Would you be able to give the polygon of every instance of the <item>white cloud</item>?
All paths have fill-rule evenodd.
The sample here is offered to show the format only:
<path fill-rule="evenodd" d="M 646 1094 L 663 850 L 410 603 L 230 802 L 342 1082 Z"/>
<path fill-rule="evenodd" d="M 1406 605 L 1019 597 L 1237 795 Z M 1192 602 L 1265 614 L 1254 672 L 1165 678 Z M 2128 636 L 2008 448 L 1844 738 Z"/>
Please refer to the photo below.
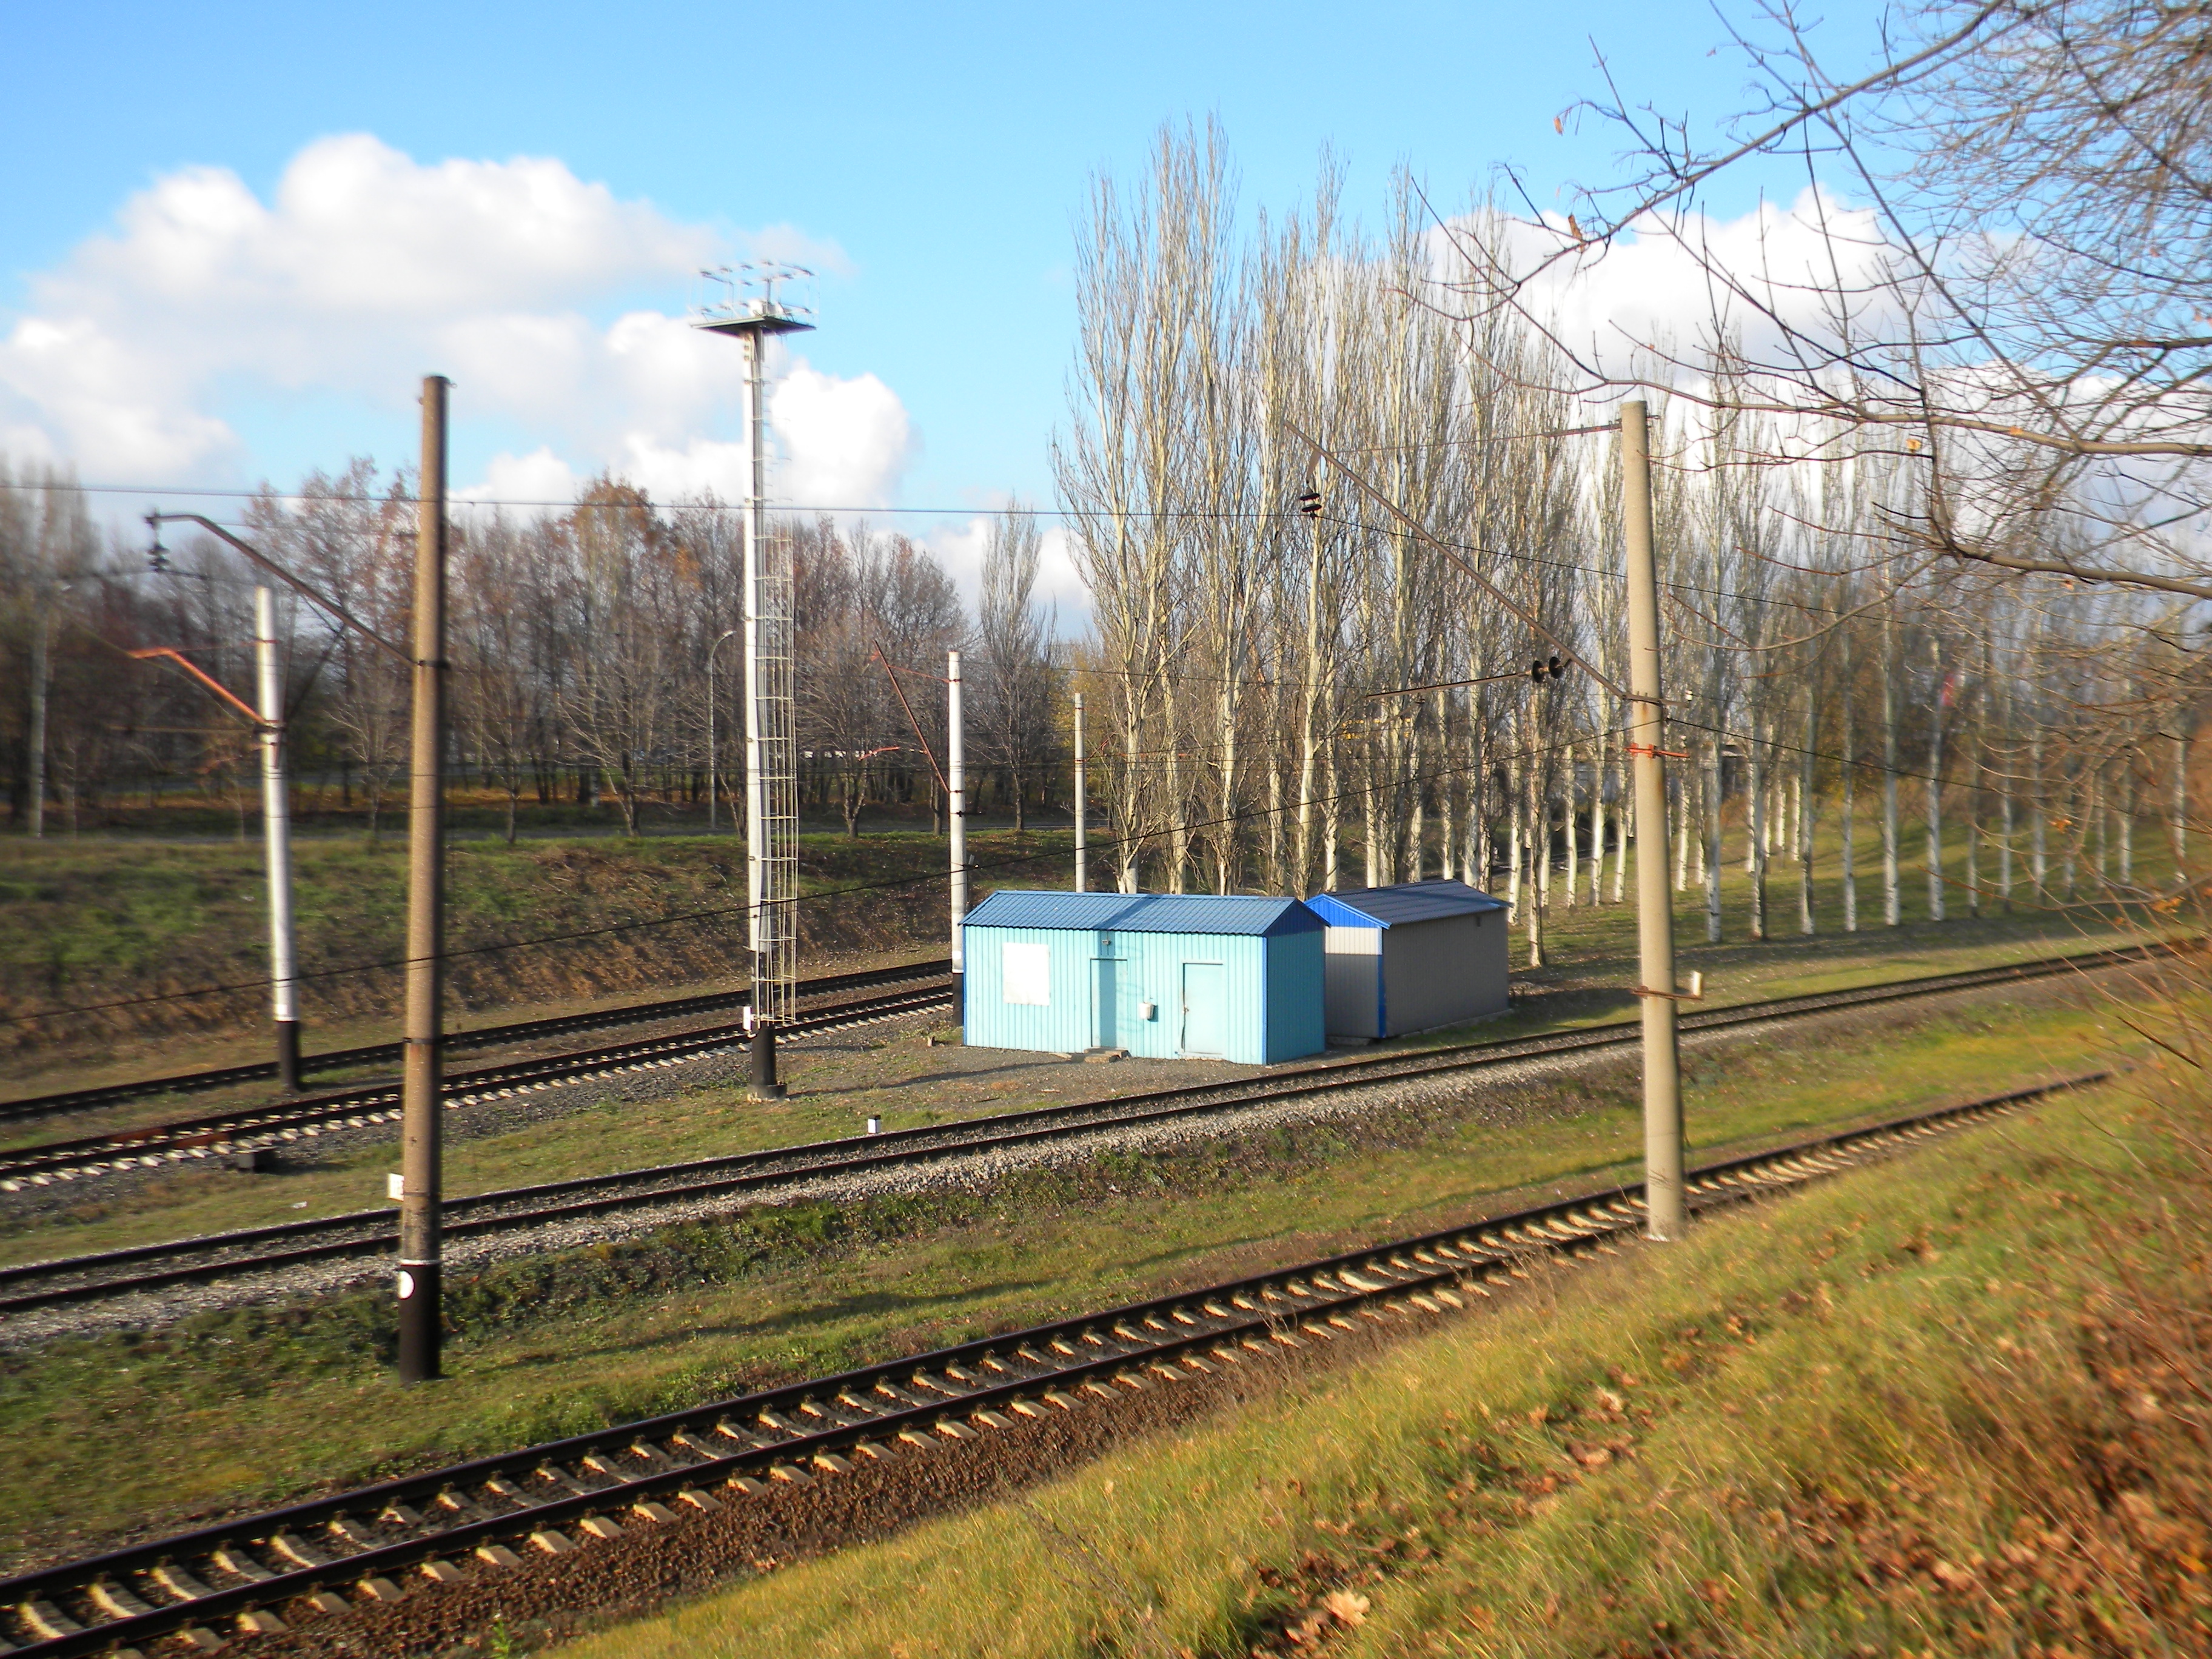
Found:
<path fill-rule="evenodd" d="M 863 508 L 890 505 L 893 489 L 913 451 L 915 441 L 906 414 L 896 394 L 872 374 L 844 381 L 821 373 L 799 359 L 775 388 L 769 421 L 787 458 L 774 484 L 777 497 L 797 505 Z"/>
<path fill-rule="evenodd" d="M 1071 532 L 1057 520 L 1048 519 L 1041 526 L 1040 570 L 1034 596 L 1039 605 L 1057 609 L 1057 632 L 1062 639 L 1079 635 L 1089 625 L 1092 606 L 1089 592 L 1074 563 Z M 990 515 L 980 514 L 963 521 L 940 525 L 921 537 L 957 585 L 964 603 L 973 611 L 980 591 L 981 567 L 991 523 Z"/>
<path fill-rule="evenodd" d="M 1826 307 L 1839 282 L 1846 294 L 1866 294 L 1886 253 L 1875 215 L 1810 186 L 1789 205 L 1767 202 L 1730 221 L 1692 213 L 1663 222 L 1647 217 L 1620 237 L 1548 266 L 1533 284 L 1532 302 L 1548 313 L 1562 343 L 1610 373 L 1626 375 L 1650 368 L 1650 349 L 1689 356 L 1710 336 L 1717 307 L 1754 356 L 1780 345 L 1783 326 L 1818 336 L 1827 320 Z M 1547 230 L 1516 222 L 1501 222 L 1516 264 L 1528 270 L 1565 246 L 1570 228 L 1564 215 L 1547 215 Z M 1760 303 L 1756 307 L 1727 292 L 1712 273 L 1724 272 Z M 1443 238 L 1437 239 L 1441 270 L 1450 267 Z"/>
<path fill-rule="evenodd" d="M 122 205 L 112 230 L 86 240 L 58 267 L 31 278 L 22 309 L 0 321 L 0 439 L 11 451 L 74 460 L 85 476 L 149 481 L 233 479 L 270 470 L 242 439 L 239 428 L 302 395 L 392 414 L 408 410 L 425 369 L 453 375 L 456 428 L 485 417 L 529 434 L 532 447 L 495 456 L 471 495 L 520 499 L 557 498 L 580 477 L 611 465 L 660 495 L 706 487 L 738 495 L 743 354 L 661 310 L 605 311 L 640 289 L 686 292 L 698 269 L 744 250 L 846 270 L 842 252 L 784 225 L 752 234 L 735 251 L 720 234 L 578 179 L 556 159 L 418 162 L 367 134 L 319 139 L 295 155 L 265 203 L 229 170 L 196 167 L 163 176 Z M 898 396 L 872 374 L 842 380 L 795 359 L 771 406 L 787 459 L 774 489 L 784 499 L 887 503 L 915 446 Z"/>

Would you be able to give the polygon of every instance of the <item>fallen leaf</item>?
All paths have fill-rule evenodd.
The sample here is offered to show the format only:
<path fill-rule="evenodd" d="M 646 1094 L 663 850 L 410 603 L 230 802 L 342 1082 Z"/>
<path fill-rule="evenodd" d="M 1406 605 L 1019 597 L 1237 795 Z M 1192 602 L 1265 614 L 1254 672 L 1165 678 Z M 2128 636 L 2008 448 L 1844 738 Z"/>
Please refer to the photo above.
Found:
<path fill-rule="evenodd" d="M 1348 1626 L 1357 1626 L 1364 1622 L 1371 1604 L 1369 1597 L 1346 1590 L 1332 1591 L 1325 1599 L 1322 1605 L 1326 1611 L 1339 1622 Z"/>

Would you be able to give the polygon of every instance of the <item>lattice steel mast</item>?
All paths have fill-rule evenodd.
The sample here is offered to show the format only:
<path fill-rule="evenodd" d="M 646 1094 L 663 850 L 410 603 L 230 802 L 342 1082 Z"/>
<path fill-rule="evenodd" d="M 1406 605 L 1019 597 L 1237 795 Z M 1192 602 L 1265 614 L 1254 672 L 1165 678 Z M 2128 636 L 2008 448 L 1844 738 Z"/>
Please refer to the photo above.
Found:
<path fill-rule="evenodd" d="M 749 478 L 744 502 L 744 653 L 748 906 L 755 1029 L 752 1091 L 757 1097 L 781 1096 L 774 1060 L 775 1029 L 792 1016 L 797 977 L 797 895 L 798 817 L 793 674 L 793 577 L 789 538 L 771 532 L 768 523 L 768 443 L 765 351 L 769 337 L 811 329 L 799 309 L 776 300 L 776 283 L 811 274 L 796 266 L 744 265 L 704 275 L 732 284 L 732 299 L 696 316 L 696 327 L 738 338 L 746 354 Z M 741 278 L 757 290 L 740 296 L 734 290 Z"/>

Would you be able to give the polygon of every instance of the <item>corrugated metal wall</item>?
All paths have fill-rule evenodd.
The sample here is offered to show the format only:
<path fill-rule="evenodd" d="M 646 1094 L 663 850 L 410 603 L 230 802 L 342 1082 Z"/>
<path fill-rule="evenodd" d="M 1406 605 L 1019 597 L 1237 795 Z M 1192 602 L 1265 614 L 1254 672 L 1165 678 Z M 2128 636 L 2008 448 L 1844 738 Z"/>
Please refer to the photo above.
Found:
<path fill-rule="evenodd" d="M 1318 930 L 1267 938 L 1266 991 L 1267 1018 L 1266 1060 L 1272 1063 L 1311 1055 L 1325 1050 L 1327 1030 L 1324 1010 L 1324 932 Z"/>
<path fill-rule="evenodd" d="M 1382 1026 L 1380 974 L 1385 929 L 1379 927 L 1329 927 L 1325 933 L 1324 979 L 1327 1033 L 1333 1036 L 1376 1037 L 1386 1034 Z"/>
<path fill-rule="evenodd" d="M 1212 962 L 1223 965 L 1222 1058 L 1251 1065 L 1320 1052 L 1323 1047 L 1321 976 L 1322 933 L 1316 930 L 1272 938 L 1179 933 L 1079 932 L 1074 930 L 970 926 L 966 932 L 964 1040 L 971 1045 L 1074 1053 L 1107 1040 L 1136 1055 L 1170 1059 L 1182 1054 L 1184 964 Z M 1044 1007 L 1005 1002 L 1004 946 L 1008 941 L 1049 946 L 1050 1002 Z M 1113 1005 L 1110 1032 L 1102 1034 L 1097 1001 L 1101 961 L 1110 961 Z"/>
<path fill-rule="evenodd" d="M 1073 1053 L 1092 1046 L 1092 992 L 1095 934 L 1060 929 L 970 927 L 965 934 L 963 1038 L 969 1045 Z M 1008 942 L 1043 945 L 1048 952 L 1050 1002 L 1044 1006 L 1006 1003 L 1004 999 L 1003 945 Z"/>
<path fill-rule="evenodd" d="M 1497 1012 L 1508 1006 L 1506 930 L 1501 912 L 1475 914 L 1393 926 L 1384 933 L 1382 960 L 1389 1036 L 1420 1031 Z"/>

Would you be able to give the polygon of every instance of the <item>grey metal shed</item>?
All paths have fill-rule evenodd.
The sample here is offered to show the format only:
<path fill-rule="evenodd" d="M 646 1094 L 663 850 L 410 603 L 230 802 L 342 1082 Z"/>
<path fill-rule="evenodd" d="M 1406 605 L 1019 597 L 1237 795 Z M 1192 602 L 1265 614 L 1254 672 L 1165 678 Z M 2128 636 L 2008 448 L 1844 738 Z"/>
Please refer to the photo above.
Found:
<path fill-rule="evenodd" d="M 1328 925 L 1324 945 L 1325 1022 L 1330 1037 L 1374 1039 L 1425 1030 L 1504 1012 L 1510 1006 L 1509 937 L 1504 902 L 1454 879 L 1319 894 L 1307 902 Z"/>

